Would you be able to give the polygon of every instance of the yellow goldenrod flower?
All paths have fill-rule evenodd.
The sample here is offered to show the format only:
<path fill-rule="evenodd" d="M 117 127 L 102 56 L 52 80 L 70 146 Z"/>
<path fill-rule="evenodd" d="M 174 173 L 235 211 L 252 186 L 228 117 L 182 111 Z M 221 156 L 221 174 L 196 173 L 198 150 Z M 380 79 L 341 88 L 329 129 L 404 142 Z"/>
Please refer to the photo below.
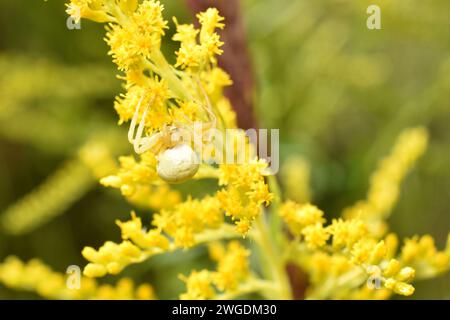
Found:
<path fill-rule="evenodd" d="M 248 164 L 236 165 L 224 165 L 220 166 L 221 173 L 219 184 L 227 186 L 217 193 L 217 198 L 226 215 L 231 217 L 237 223 L 239 232 L 245 235 L 248 231 L 250 227 L 250 223 L 261 213 L 261 204 L 266 206 L 272 201 L 273 196 L 269 191 L 267 184 L 264 182 L 263 171 L 266 167 L 266 163 L 256 159 Z"/>
<path fill-rule="evenodd" d="M 222 50 L 219 48 L 224 44 L 220 40 L 219 36 L 215 33 L 215 29 L 222 29 L 225 25 L 220 22 L 224 20 L 224 18 L 220 16 L 217 9 L 213 8 L 208 8 L 205 12 L 199 13 L 197 17 L 201 26 L 201 31 L 194 29 L 193 25 L 178 24 L 176 18 L 174 21 L 177 27 L 177 31 L 172 39 L 180 42 L 180 49 L 176 52 L 177 56 L 177 62 L 176 66 L 180 66 L 184 68 L 198 68 L 202 69 L 210 64 L 210 63 L 215 64 L 217 63 L 215 56 L 222 54 Z M 199 43 L 197 43 L 197 36 L 199 33 Z"/>
<path fill-rule="evenodd" d="M 176 245 L 182 247 L 190 247 L 195 244 L 194 235 L 203 231 L 208 228 L 216 229 L 220 227 L 223 221 L 223 216 L 217 199 L 213 197 L 205 197 L 204 199 L 198 200 L 189 198 L 188 200 L 175 206 L 173 210 L 165 210 L 154 216 L 153 225 L 164 232 L 173 237 Z"/>
<path fill-rule="evenodd" d="M 103 22 L 114 21 L 114 18 L 109 14 L 101 9 L 102 3 L 103 5 L 103 0 L 71 0 L 71 3 L 67 7 L 66 12 L 75 19 L 76 22 L 79 22 L 80 18 L 84 18 L 92 20 L 98 22 Z"/>
<path fill-rule="evenodd" d="M 335 248 L 349 247 L 351 246 L 362 238 L 367 234 L 367 228 L 365 224 L 360 220 L 352 220 L 334 219 L 331 224 L 328 228 L 330 233 L 332 236 L 332 243 Z"/>
<path fill-rule="evenodd" d="M 236 241 L 232 241 L 227 246 L 225 254 L 217 260 L 218 265 L 217 270 L 213 275 L 214 283 L 220 291 L 231 291 L 235 289 L 241 281 L 247 277 L 249 273 L 249 266 L 247 258 L 250 254 L 250 252 L 240 245 L 240 243 Z"/>
<path fill-rule="evenodd" d="M 391 234 L 380 240 L 369 234 L 367 224 L 361 220 L 355 219 L 346 220 L 342 219 L 335 219 L 329 226 L 323 227 L 323 221 L 302 228 L 301 234 L 304 238 L 296 238 L 297 245 L 292 259 L 310 274 L 313 285 L 308 294 L 312 298 L 327 298 L 331 297 L 338 298 L 359 297 L 363 294 L 368 297 L 379 298 L 388 297 L 390 292 L 405 295 L 410 295 L 415 291 L 410 283 L 415 277 L 415 270 L 409 263 L 391 258 L 396 255 L 397 241 L 396 237 Z M 286 221 L 286 217 L 293 216 L 299 206 L 292 202 L 288 202 L 281 208 Z M 362 286 L 367 286 L 373 290 L 383 290 L 377 295 L 363 289 Z M 331 245 L 327 244 L 328 237 L 331 237 Z M 426 246 L 431 247 L 429 242 L 425 241 Z M 320 219 L 322 215 L 317 215 Z"/>
<path fill-rule="evenodd" d="M 180 295 L 180 299 L 185 300 L 203 300 L 212 298 L 215 294 L 212 284 L 212 276 L 210 272 L 206 270 L 199 271 L 201 272 L 193 271 L 188 277 L 180 276 L 181 280 L 183 280 L 186 284 L 187 292 Z"/>
<path fill-rule="evenodd" d="M 93 175 L 87 166 L 78 159 L 74 159 L 66 162 L 53 174 L 48 177 L 43 183 L 29 194 L 6 210 L 1 217 L 2 229 L 11 234 L 20 234 L 25 233 L 43 224 L 63 212 L 60 208 L 66 208 L 69 206 L 89 189 L 95 182 Z"/>
<path fill-rule="evenodd" d="M 179 276 L 186 284 L 187 292 L 180 295 L 180 299 L 206 299 L 217 298 L 219 293 L 230 292 L 239 293 L 238 287 L 240 283 L 247 281 L 249 278 L 249 268 L 248 257 L 251 253 L 246 249 L 237 241 L 232 241 L 225 247 L 219 243 L 215 243 L 210 249 L 211 256 L 217 263 L 217 271 L 213 271 L 203 270 L 198 272 L 194 271 L 188 276 Z"/>
<path fill-rule="evenodd" d="M 169 248 L 169 242 L 167 238 L 162 235 L 159 230 L 154 230 L 144 231 L 140 218 L 136 217 L 135 213 L 133 211 L 132 216 L 132 220 L 126 222 L 122 222 L 118 221 L 117 222 L 122 232 L 122 239 L 126 240 L 130 239 L 141 248 L 148 248 L 157 247 L 166 250 Z"/>
<path fill-rule="evenodd" d="M 117 170 L 114 159 L 107 144 L 96 140 L 92 139 L 81 148 L 78 153 L 80 158 L 91 170 L 96 178 L 99 179 Z"/>
<path fill-rule="evenodd" d="M 372 175 L 370 187 L 367 196 L 367 200 L 358 202 L 355 205 L 344 210 L 343 215 L 347 217 L 361 218 L 369 222 L 370 231 L 378 235 L 383 235 L 386 231 L 386 224 L 382 221 L 389 215 L 397 201 L 400 191 L 400 184 L 417 160 L 424 152 L 427 146 L 428 134 L 425 128 L 421 127 L 406 129 L 399 136 L 396 143 L 391 152 L 391 154 L 382 160 L 376 172 Z"/>
<path fill-rule="evenodd" d="M 309 202 L 311 198 L 310 181 L 310 167 L 307 161 L 303 157 L 299 156 L 290 156 L 282 166 L 280 174 L 281 176 L 281 181 L 284 188 L 284 192 L 287 198 L 298 203 L 305 203 Z"/>
<path fill-rule="evenodd" d="M 371 239 L 362 239 L 357 242 L 352 246 L 351 247 L 352 249 L 351 254 L 352 258 L 352 262 L 353 262 L 358 265 L 361 265 L 365 263 L 370 263 L 370 259 L 375 249 L 376 243 L 376 242 Z"/>
<path fill-rule="evenodd" d="M 421 237 L 416 236 L 406 240 L 401 250 L 401 262 L 415 268 L 417 278 L 427 278 L 432 277 L 449 270 L 450 266 L 450 256 L 448 250 L 444 251 L 438 251 L 435 246 L 433 238 L 427 234 Z"/>
<path fill-rule="evenodd" d="M 307 244 L 311 249 L 315 249 L 315 248 L 324 246 L 326 242 L 330 236 L 327 231 L 323 226 L 321 223 L 315 223 L 317 224 L 307 226 L 302 230 L 302 234 L 305 238 L 305 240 Z"/>
<path fill-rule="evenodd" d="M 120 168 L 116 174 L 103 177 L 99 182 L 105 186 L 121 189 L 121 193 L 131 202 L 140 206 L 159 209 L 171 207 L 181 201 L 181 195 L 176 191 L 169 188 L 166 182 L 162 181 L 157 174 L 154 168 L 156 164 L 156 160 L 152 154 L 148 153 L 143 156 L 138 163 L 132 156 L 119 158 Z"/>
<path fill-rule="evenodd" d="M 79 278 L 79 287 L 70 287 L 67 283 L 71 275 L 65 275 L 54 271 L 37 259 L 33 259 L 26 263 L 23 262 L 16 257 L 10 256 L 0 263 L 0 282 L 6 286 L 15 289 L 35 292 L 44 298 L 49 299 L 152 299 L 156 299 L 151 285 L 145 284 L 141 285 L 135 288 L 133 281 L 127 278 L 120 279 L 115 286 L 107 284 L 97 284 L 94 280 L 84 277 Z"/>
<path fill-rule="evenodd" d="M 142 261 L 152 255 L 158 253 L 168 250 L 170 245 L 169 240 L 158 230 L 153 230 L 145 231 L 142 226 L 141 220 L 132 212 L 132 220 L 125 222 L 117 222 L 122 232 L 122 238 L 125 240 L 119 244 L 108 241 L 97 250 L 90 247 L 85 247 L 82 252 L 83 256 L 90 262 L 84 269 L 84 274 L 89 277 L 102 277 L 108 273 L 113 274 L 119 274 L 127 265 Z"/>
<path fill-rule="evenodd" d="M 224 118 L 225 110 L 220 110 L 220 101 L 228 101 L 227 99 L 223 99 L 223 91 L 224 87 L 232 85 L 233 83 L 228 74 L 222 69 L 217 67 L 213 67 L 212 69 L 207 71 L 208 72 L 203 71 L 200 76 L 202 80 L 206 83 L 205 89 L 209 96 L 212 102 L 216 102 L 218 106 L 219 112 Z M 232 123 L 226 122 L 226 128 L 233 128 L 236 126 Z M 232 110 L 228 110 L 228 112 L 234 114 L 234 112 L 229 112 Z"/>
<path fill-rule="evenodd" d="M 326 221 L 323 217 L 323 212 L 319 209 L 313 205 L 309 204 L 305 204 L 301 205 L 296 203 L 292 201 L 288 201 L 284 203 L 280 209 L 280 215 L 284 220 L 288 226 L 291 232 L 295 235 L 300 235 L 303 229 L 308 226 L 317 224 L 317 223 L 321 224 Z"/>
<path fill-rule="evenodd" d="M 63 212 L 62 209 L 69 207 L 75 201 L 88 191 L 94 185 L 95 180 L 105 175 L 110 174 L 116 170 L 115 162 L 111 154 L 108 142 L 103 138 L 96 138 L 91 139 L 79 148 L 77 157 L 64 163 L 55 173 L 51 175 L 35 190 L 6 210 L 1 217 L 2 228 L 9 233 L 16 234 L 24 233 L 32 230 L 45 223 Z"/>
<path fill-rule="evenodd" d="M 121 230 L 123 242 L 119 243 L 108 241 L 97 250 L 90 247 L 85 247 L 82 252 L 83 256 L 89 261 L 84 270 L 84 274 L 89 277 L 102 277 L 108 274 L 118 274 L 128 265 L 141 262 L 156 254 L 160 254 L 180 248 L 186 248 L 215 239 L 230 238 L 240 235 L 234 231 L 231 225 L 223 222 L 223 216 L 216 198 L 207 196 L 201 200 L 190 199 L 177 205 L 172 209 L 163 210 L 154 215 L 152 223 L 155 228 L 146 230 L 143 226 L 140 218 L 132 211 L 131 220 L 124 222 L 116 221 Z"/>

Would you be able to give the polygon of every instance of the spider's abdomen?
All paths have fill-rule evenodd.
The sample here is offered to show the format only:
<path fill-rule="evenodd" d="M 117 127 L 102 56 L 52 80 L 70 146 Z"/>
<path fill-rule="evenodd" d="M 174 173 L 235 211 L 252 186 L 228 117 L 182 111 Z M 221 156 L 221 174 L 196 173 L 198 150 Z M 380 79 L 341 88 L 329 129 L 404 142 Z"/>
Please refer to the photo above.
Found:
<path fill-rule="evenodd" d="M 167 149 L 159 154 L 158 157 L 157 174 L 164 180 L 170 183 L 180 183 L 185 181 L 195 175 L 198 170 L 200 162 L 198 155 L 195 152 L 188 144 L 180 144 L 172 148 Z"/>

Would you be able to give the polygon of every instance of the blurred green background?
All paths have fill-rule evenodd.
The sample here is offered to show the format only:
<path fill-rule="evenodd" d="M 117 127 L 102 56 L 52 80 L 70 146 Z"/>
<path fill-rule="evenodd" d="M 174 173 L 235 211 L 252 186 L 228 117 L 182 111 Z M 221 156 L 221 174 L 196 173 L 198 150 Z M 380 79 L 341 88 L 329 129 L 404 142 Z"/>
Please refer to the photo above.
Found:
<path fill-rule="evenodd" d="M 290 155 L 300 155 L 311 164 L 313 201 L 331 217 L 337 216 L 343 208 L 364 197 L 370 176 L 380 158 L 386 155 L 401 130 L 409 126 L 426 125 L 430 132 L 430 145 L 426 154 L 403 184 L 400 200 L 389 220 L 392 229 L 402 237 L 428 233 L 435 237 L 438 247 L 443 248 L 450 225 L 447 201 L 450 197 L 450 37 L 450 2 L 446 0 L 351 1 L 333 0 L 242 0 L 242 7 L 256 81 L 255 106 L 260 127 L 280 128 L 281 148 L 281 164 Z M 120 138 L 113 153 L 126 153 L 131 150 L 126 144 L 125 128 L 116 126 L 117 118 L 112 107 L 114 96 L 121 91 L 115 68 L 106 54 L 108 48 L 103 41 L 104 27 L 98 24 L 82 20 L 81 30 L 67 30 L 64 1 L 2 0 L 0 4 L 0 223 L 0 259 L 12 254 L 26 260 L 37 256 L 61 273 L 70 264 L 85 265 L 80 251 L 86 244 L 97 248 L 106 240 L 119 240 L 120 235 L 114 220 L 128 218 L 131 207 L 115 190 L 103 188 L 84 172 L 75 170 L 71 164 L 78 150 L 85 142 L 107 133 Z M 139 282 L 151 282 L 161 298 L 174 298 L 184 287 L 176 275 L 210 264 L 202 247 L 194 250 L 154 258 L 145 263 L 127 268 L 124 273 Z M 73 193 L 52 206 L 53 197 L 40 197 L 45 203 L 35 210 L 49 210 L 55 216 L 36 228 L 12 236 L 5 227 L 5 215 L 28 194 L 57 181 L 66 171 L 69 178 L 59 183 L 67 186 Z M 450 275 L 417 283 L 414 298 L 450 298 Z M 176 14 L 181 22 L 192 19 L 182 0 L 164 1 L 166 20 Z M 366 8 L 371 4 L 380 4 L 382 15 L 382 30 L 368 30 Z M 0 285 L 0 298 L 38 298 L 32 294 L 9 290 Z M 164 44 L 167 52 L 174 52 L 174 44 L 169 41 Z M 112 277 L 106 277 L 105 282 L 116 280 Z"/>

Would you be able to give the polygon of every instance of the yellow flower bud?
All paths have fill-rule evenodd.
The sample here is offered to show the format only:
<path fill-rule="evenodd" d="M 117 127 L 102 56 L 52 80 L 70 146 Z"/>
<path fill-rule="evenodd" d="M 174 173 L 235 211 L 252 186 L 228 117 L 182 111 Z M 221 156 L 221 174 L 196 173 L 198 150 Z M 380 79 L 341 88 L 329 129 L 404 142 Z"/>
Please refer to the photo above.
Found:
<path fill-rule="evenodd" d="M 123 241 L 119 246 L 120 254 L 131 259 L 139 257 L 141 255 L 141 251 L 138 247 L 134 245 L 131 242 L 127 241 Z"/>
<path fill-rule="evenodd" d="M 83 274 L 88 277 L 103 277 L 107 272 L 106 268 L 102 265 L 93 263 L 90 263 L 86 265 L 83 271 Z"/>
<path fill-rule="evenodd" d="M 82 251 L 82 253 L 83 257 L 90 261 L 98 263 L 100 258 L 97 252 L 94 248 L 90 247 L 84 247 Z"/>
<path fill-rule="evenodd" d="M 415 275 L 415 271 L 413 268 L 409 267 L 405 267 L 400 270 L 400 272 L 396 275 L 396 279 L 400 281 L 407 282 L 411 281 L 414 277 Z"/>
<path fill-rule="evenodd" d="M 136 298 L 140 300 L 147 300 L 154 299 L 155 297 L 153 289 L 150 285 L 146 284 L 143 284 L 138 287 L 136 291 Z"/>
<path fill-rule="evenodd" d="M 415 290 L 413 286 L 409 284 L 402 282 L 397 282 L 394 286 L 393 290 L 394 290 L 395 293 L 406 296 L 409 296 L 413 294 Z"/>
<path fill-rule="evenodd" d="M 395 259 L 391 259 L 386 267 L 383 272 L 383 275 L 386 277 L 391 277 L 398 273 L 400 269 L 401 266 L 399 261 Z"/>
<path fill-rule="evenodd" d="M 109 273 L 115 275 L 115 274 L 119 274 L 123 269 L 123 265 L 117 262 L 111 262 L 106 265 L 106 269 L 108 272 Z"/>

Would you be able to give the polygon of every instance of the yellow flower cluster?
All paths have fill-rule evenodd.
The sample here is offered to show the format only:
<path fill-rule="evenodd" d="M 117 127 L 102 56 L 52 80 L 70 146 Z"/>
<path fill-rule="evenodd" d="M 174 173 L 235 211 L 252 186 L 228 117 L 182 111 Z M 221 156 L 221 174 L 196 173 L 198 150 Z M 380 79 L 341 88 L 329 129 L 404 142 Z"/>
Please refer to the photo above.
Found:
<path fill-rule="evenodd" d="M 197 271 L 193 270 L 188 277 L 180 276 L 180 279 L 186 282 L 187 292 L 180 295 L 180 299 L 185 300 L 199 300 L 212 299 L 216 294 L 213 286 L 212 285 L 212 276 L 210 272 L 206 270 Z"/>
<path fill-rule="evenodd" d="M 300 236 L 306 229 L 308 234 L 312 235 L 314 229 L 317 225 L 321 225 L 325 220 L 323 217 L 323 212 L 315 206 L 310 204 L 298 204 L 293 201 L 287 201 L 280 207 L 279 214 L 284 220 L 292 234 L 296 236 Z"/>
<path fill-rule="evenodd" d="M 92 277 L 100 277 L 108 274 L 116 274 L 129 264 L 140 262 L 155 254 L 180 248 L 188 248 L 209 239 L 208 235 L 212 230 L 217 236 L 234 237 L 239 234 L 246 235 L 251 223 L 260 213 L 260 205 L 269 203 L 272 198 L 265 183 L 261 172 L 267 165 L 262 161 L 253 161 L 248 165 L 224 165 L 220 167 L 220 182 L 227 187 L 221 190 L 214 196 L 207 196 L 200 200 L 190 198 L 169 208 L 163 209 L 153 216 L 152 224 L 154 228 L 148 231 L 144 230 L 140 219 L 133 212 L 131 221 L 117 223 L 121 229 L 123 241 L 119 244 L 109 241 L 97 250 L 90 247 L 83 248 L 83 256 L 90 262 L 84 269 L 85 275 Z M 128 158 L 121 158 L 123 173 L 119 176 L 112 176 L 102 179 L 102 183 L 112 184 L 115 180 L 120 180 L 116 186 L 118 187 L 122 181 L 135 181 L 144 176 L 152 176 L 147 166 L 141 166 L 132 159 Z M 238 234 L 234 231 L 230 224 L 224 222 L 224 213 L 236 221 Z"/>
<path fill-rule="evenodd" d="M 411 267 L 407 266 L 392 258 L 397 242 L 390 234 L 387 239 L 379 240 L 369 235 L 367 226 L 362 220 L 354 219 L 347 220 L 339 219 L 334 219 L 331 224 L 325 227 L 320 210 L 308 204 L 301 207 L 296 216 L 309 223 L 295 225 L 303 228 L 296 230 L 304 236 L 304 242 L 299 241 L 296 250 L 300 250 L 303 254 L 295 259 L 303 268 L 311 274 L 311 280 L 314 284 L 310 293 L 311 298 L 323 298 L 338 297 L 334 294 L 352 293 L 366 285 L 370 286 L 373 279 L 378 285 L 377 289 L 381 289 L 381 286 L 402 295 L 411 295 L 415 289 L 408 283 L 414 278 L 415 272 Z M 283 212 L 294 206 L 291 202 L 283 206 Z M 284 213 L 285 217 L 291 218 L 290 214 Z"/>
<path fill-rule="evenodd" d="M 344 211 L 344 218 L 335 219 L 326 227 L 322 211 L 310 204 L 298 204 L 292 201 L 287 201 L 280 206 L 279 214 L 295 238 L 289 244 L 288 256 L 309 274 L 312 283 L 307 293 L 309 298 L 364 299 L 381 299 L 388 298 L 392 292 L 407 296 L 413 294 L 415 288 L 409 283 L 415 278 L 420 279 L 432 277 L 450 269 L 450 238 L 445 251 L 437 251 L 433 238 L 427 235 L 420 238 L 416 236 L 406 240 L 402 248 L 398 251 L 398 240 L 395 234 L 386 234 L 386 227 L 380 228 L 397 200 L 400 184 L 419 156 L 423 153 L 427 143 L 427 134 L 425 128 L 419 127 L 405 130 L 401 133 L 391 154 L 383 160 L 379 168 L 372 177 L 368 199 Z"/>
<path fill-rule="evenodd" d="M 216 28 L 223 29 L 224 25 L 222 22 L 224 18 L 220 16 L 218 10 L 214 8 L 209 8 L 204 12 L 197 14 L 197 17 L 201 26 L 200 30 L 195 29 L 192 24 L 178 24 L 177 20 L 174 19 L 177 29 L 175 34 L 172 39 L 180 42 L 180 49 L 176 52 L 177 60 L 176 66 L 180 66 L 184 68 L 203 68 L 211 63 L 213 64 L 217 63 L 216 59 L 216 55 L 220 55 L 223 51 L 219 48 L 224 44 L 220 40 L 219 36 L 215 31 Z"/>
<path fill-rule="evenodd" d="M 172 210 L 164 210 L 154 216 L 153 225 L 159 230 L 163 231 L 175 240 L 174 241 L 176 246 L 187 248 L 193 246 L 195 243 L 195 235 L 207 229 L 217 229 L 223 224 L 223 216 L 217 198 L 208 196 L 200 200 L 188 198 L 185 202 L 179 204 Z"/>
<path fill-rule="evenodd" d="M 105 142 L 97 141 L 98 140 L 93 138 L 89 141 L 83 146 L 82 146 L 78 152 L 78 156 L 87 167 L 90 168 L 95 178 L 99 179 L 117 170 L 116 166 L 115 161 L 110 151 L 109 144 Z"/>
<path fill-rule="evenodd" d="M 91 247 L 85 247 L 82 252 L 83 256 L 90 262 L 85 268 L 83 272 L 87 277 L 101 277 L 107 274 L 119 274 L 127 265 L 140 262 L 155 254 L 163 252 L 169 249 L 169 240 L 162 235 L 160 231 L 156 230 L 144 231 L 141 220 L 132 212 L 132 219 L 126 222 L 116 221 L 122 232 L 122 237 L 124 241 L 119 244 L 108 241 L 97 250 Z"/>
<path fill-rule="evenodd" d="M 5 231 L 12 234 L 22 234 L 30 231 L 38 227 L 54 218 L 63 212 L 62 208 L 67 208 L 89 190 L 95 183 L 97 179 L 116 170 L 115 162 L 113 156 L 110 154 L 107 140 L 96 137 L 91 139 L 80 147 L 75 158 L 67 161 L 34 190 L 19 201 L 6 210 L 1 217 L 0 224 Z"/>
<path fill-rule="evenodd" d="M 175 21 L 177 30 L 172 39 L 181 43 L 177 53 L 177 66 L 190 68 L 188 72 L 177 70 L 168 63 L 160 50 L 161 39 L 169 25 L 162 15 L 163 7 L 159 1 L 151 0 L 138 1 L 120 0 L 99 0 L 95 1 L 71 0 L 67 13 L 75 17 L 79 16 L 99 22 L 108 22 L 106 41 L 110 48 L 109 52 L 120 71 L 126 73 L 119 77 L 126 81 L 127 92 L 117 98 L 115 108 L 119 115 L 121 124 L 131 118 L 139 101 L 143 98 L 142 105 L 152 104 L 145 120 L 147 129 L 150 133 L 172 123 L 186 122 L 186 118 L 200 120 L 205 119 L 206 112 L 199 104 L 203 97 L 198 88 L 199 82 L 211 96 L 212 103 L 223 99 L 222 88 L 232 83 L 225 72 L 216 66 L 217 61 L 215 56 L 222 53 L 219 47 L 223 44 L 215 30 L 224 26 L 223 19 L 216 9 L 211 8 L 197 15 L 201 28 L 197 29 L 192 25 L 179 24 Z M 227 104 L 222 102 L 222 107 Z"/>
<path fill-rule="evenodd" d="M 327 226 L 323 225 L 322 211 L 309 204 L 299 205 L 292 202 L 286 202 L 280 209 L 280 213 L 293 234 L 297 236 L 294 242 L 290 244 L 292 252 L 292 260 L 310 274 L 312 285 L 308 292 L 309 298 L 374 298 L 378 299 L 390 297 L 391 292 L 407 296 L 413 294 L 414 288 L 410 283 L 415 277 L 419 279 L 432 277 L 449 270 L 450 266 L 450 238 L 445 251 L 437 251 L 431 236 L 415 237 L 406 240 L 399 254 L 397 254 L 398 240 L 394 234 L 388 234 L 385 238 L 381 239 L 370 234 L 368 225 L 361 219 L 335 219 Z"/>
<path fill-rule="evenodd" d="M 172 97 L 167 84 L 166 80 L 160 80 L 156 77 L 152 79 L 146 77 L 140 73 L 136 74 L 132 73 L 125 79 L 127 82 L 126 86 L 128 90 L 125 94 L 119 95 L 116 99 L 114 107 L 119 116 L 119 125 L 131 119 L 135 112 L 136 107 L 141 100 L 141 105 L 147 105 L 151 103 L 151 109 L 149 110 L 145 119 L 146 127 L 149 132 L 163 129 L 165 124 L 171 124 L 174 120 L 174 114 L 167 108 L 166 101 Z M 190 116 L 195 115 L 196 105 L 187 107 L 184 103 L 179 106 L 185 111 L 189 110 Z M 139 120 L 141 119 L 143 111 L 141 110 L 139 114 Z M 175 119 L 181 122 L 182 119 Z"/>
<path fill-rule="evenodd" d="M 155 170 L 156 160 L 152 153 L 147 153 L 143 155 L 138 163 L 133 156 L 123 156 L 119 158 L 120 168 L 116 174 L 106 176 L 101 179 L 100 183 L 108 187 L 113 187 L 119 189 L 124 197 L 133 204 L 146 208 L 153 208 L 157 209 L 171 207 L 181 201 L 181 196 L 178 191 L 170 189 L 167 183 L 160 179 Z"/>
<path fill-rule="evenodd" d="M 118 65 L 119 70 L 126 71 L 137 68 L 143 62 L 143 58 L 148 58 L 160 49 L 161 38 L 164 34 L 164 30 L 167 26 L 167 22 L 163 19 L 162 14 L 163 7 L 156 1 L 145 1 L 137 6 L 126 8 L 114 6 L 110 12 L 115 15 L 117 23 L 109 24 L 106 40 L 111 49 L 109 53 L 113 57 L 113 61 Z M 124 13 L 130 14 L 126 17 Z M 113 1 L 104 1 L 108 3 Z"/>
<path fill-rule="evenodd" d="M 388 217 L 391 211 L 398 199 L 400 191 L 400 184 L 417 160 L 424 152 L 427 146 L 428 136 L 426 129 L 422 127 L 418 127 L 408 129 L 401 133 L 390 155 L 382 160 L 379 167 L 371 178 L 370 188 L 368 192 L 366 200 L 358 202 L 355 205 L 344 210 L 343 215 L 346 217 L 360 218 L 368 222 L 371 232 L 381 235 L 385 233 L 387 227 L 383 220 Z"/>
<path fill-rule="evenodd" d="M 220 167 L 221 174 L 219 180 L 219 185 L 226 185 L 227 187 L 221 190 L 216 194 L 221 206 L 225 211 L 226 215 L 231 217 L 237 223 L 237 230 L 244 235 L 249 231 L 252 221 L 261 213 L 261 205 L 268 206 L 273 198 L 273 194 L 269 192 L 268 186 L 265 182 L 262 174 L 267 165 L 264 161 L 259 160 L 255 160 L 246 165 L 224 165 Z"/>
<path fill-rule="evenodd" d="M 241 281 L 249 275 L 249 264 L 247 259 L 250 254 L 250 252 L 246 249 L 237 241 L 233 241 L 228 244 L 226 250 L 217 247 L 219 246 L 217 245 L 209 247 L 211 252 L 210 254 L 217 263 L 217 270 L 213 275 L 214 283 L 220 291 L 232 291 L 236 289 Z"/>
<path fill-rule="evenodd" d="M 193 300 L 218 298 L 220 293 L 238 291 L 238 287 L 241 283 L 246 281 L 250 275 L 248 259 L 250 251 L 246 249 L 237 241 L 231 241 L 226 247 L 221 243 L 212 243 L 209 248 L 211 257 L 217 262 L 217 271 L 211 271 L 206 270 L 196 271 L 192 271 L 189 276 L 180 276 L 182 280 L 186 283 L 187 292 L 180 295 L 180 299 L 186 299 Z"/>
<path fill-rule="evenodd" d="M 302 156 L 296 155 L 288 157 L 284 164 L 282 165 L 280 174 L 281 180 L 285 194 L 286 198 L 297 202 L 302 203 L 310 201 L 311 197 L 310 182 L 310 166 L 308 162 Z"/>
<path fill-rule="evenodd" d="M 34 229 L 62 213 L 61 208 L 66 208 L 86 192 L 95 181 L 91 171 L 78 159 L 71 159 L 62 165 L 56 172 L 51 175 L 37 188 L 27 195 L 20 201 L 14 204 L 3 213 L 0 220 L 2 229 L 11 234 L 22 234 Z"/>
<path fill-rule="evenodd" d="M 190 198 L 186 201 L 178 204 L 171 209 L 164 209 L 154 215 L 152 223 L 155 227 L 147 231 L 143 226 L 141 220 L 133 211 L 131 220 L 124 222 L 116 221 L 120 228 L 123 241 L 119 243 L 108 241 L 97 250 L 91 247 L 85 247 L 82 252 L 83 256 L 90 262 L 84 269 L 84 274 L 89 277 L 101 277 L 107 274 L 118 274 L 128 265 L 141 262 L 156 254 L 172 251 L 179 248 L 188 248 L 200 243 L 215 239 L 238 237 L 239 234 L 234 231 L 232 225 L 223 222 L 223 214 L 219 206 L 219 201 L 216 197 L 207 196 L 201 200 Z"/>
<path fill-rule="evenodd" d="M 102 22 L 115 21 L 114 17 L 107 12 L 103 10 L 103 6 L 106 5 L 104 0 L 72 0 L 70 4 L 67 5 L 67 13 L 74 18 L 77 23 L 81 17 L 92 20 L 98 22 Z M 132 1 L 122 0 L 120 4 L 124 5 L 128 3 L 130 8 L 138 2 L 136 1 Z"/>
<path fill-rule="evenodd" d="M 450 233 L 447 242 L 446 249 L 443 251 L 438 251 L 435 246 L 433 237 L 426 235 L 421 237 L 415 236 L 409 239 L 406 239 L 401 251 L 400 258 L 401 263 L 410 265 L 415 269 L 417 278 L 424 279 L 436 276 L 450 269 Z"/>
<path fill-rule="evenodd" d="M 107 284 L 98 285 L 95 280 L 84 277 L 80 277 L 79 282 L 79 287 L 71 287 L 68 282 L 71 280 L 68 278 L 76 275 L 65 275 L 52 270 L 38 259 L 33 259 L 26 263 L 13 256 L 9 256 L 4 262 L 0 263 L 0 282 L 9 288 L 33 292 L 45 298 L 50 299 L 105 299 L 109 300 L 114 299 L 156 299 L 151 285 L 145 284 L 141 285 L 135 288 L 133 281 L 127 278 L 120 279 L 115 286 Z M 75 282 L 79 281 L 75 278 Z"/>

